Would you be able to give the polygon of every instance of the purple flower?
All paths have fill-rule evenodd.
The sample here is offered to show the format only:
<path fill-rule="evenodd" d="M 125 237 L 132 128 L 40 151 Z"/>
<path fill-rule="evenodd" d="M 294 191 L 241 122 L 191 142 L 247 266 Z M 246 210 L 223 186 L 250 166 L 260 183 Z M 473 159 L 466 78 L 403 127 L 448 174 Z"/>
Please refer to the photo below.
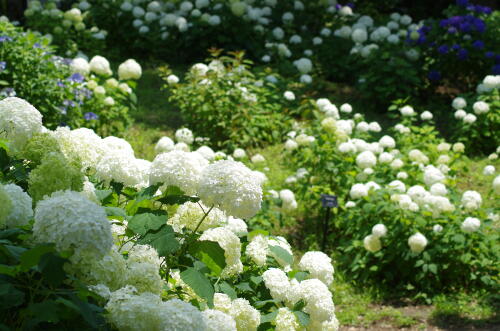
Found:
<path fill-rule="evenodd" d="M 88 121 L 92 120 L 96 120 L 98 119 L 98 115 L 92 112 L 88 112 L 84 114 L 84 119 Z"/>
<path fill-rule="evenodd" d="M 440 54 L 446 54 L 448 53 L 450 48 L 449 47 L 448 45 L 442 45 L 437 48 L 437 49 Z"/>
<path fill-rule="evenodd" d="M 457 53 L 457 58 L 460 60 L 466 60 L 468 57 L 468 53 L 466 49 L 460 49 Z"/>
<path fill-rule="evenodd" d="M 441 79 L 441 75 L 439 71 L 434 70 L 430 70 L 432 71 L 429 71 L 428 76 L 429 80 L 434 81 L 439 81 Z"/>
<path fill-rule="evenodd" d="M 42 48 L 42 45 L 40 43 L 36 42 L 35 44 L 34 42 L 33 48 L 37 48 L 38 49 Z"/>
<path fill-rule="evenodd" d="M 483 49 L 485 45 L 484 46 L 484 42 L 480 40 L 477 40 L 473 42 L 472 45 L 475 49 Z"/>
<path fill-rule="evenodd" d="M 487 51 L 486 53 L 485 51 L 485 57 L 488 58 L 493 58 L 495 55 L 495 53 L 491 51 Z"/>
<path fill-rule="evenodd" d="M 0 61 L 0 72 L 1 72 L 6 69 L 6 65 L 7 65 L 5 61 Z"/>
<path fill-rule="evenodd" d="M 461 46 L 457 44 L 454 44 L 452 47 L 453 50 L 460 50 L 461 48 Z"/>
<path fill-rule="evenodd" d="M 67 80 L 73 82 L 78 83 L 82 83 L 84 80 L 84 76 L 79 73 L 75 73 L 71 75 Z"/>
<path fill-rule="evenodd" d="M 10 37 L 8 36 L 0 36 L 0 42 L 10 41 L 14 40 Z"/>
<path fill-rule="evenodd" d="M 64 83 L 62 81 L 58 80 L 57 85 L 59 87 L 65 87 Z"/>
<path fill-rule="evenodd" d="M 76 107 L 76 103 L 71 100 L 64 100 L 63 103 L 64 106 L 68 107 L 72 107 L 72 108 Z"/>

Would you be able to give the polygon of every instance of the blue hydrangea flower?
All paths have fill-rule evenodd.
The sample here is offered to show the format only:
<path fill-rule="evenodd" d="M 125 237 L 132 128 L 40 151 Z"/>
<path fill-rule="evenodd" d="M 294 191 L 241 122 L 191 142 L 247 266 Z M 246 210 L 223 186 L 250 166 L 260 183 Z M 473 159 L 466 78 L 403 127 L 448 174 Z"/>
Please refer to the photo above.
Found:
<path fill-rule="evenodd" d="M 472 45 L 475 49 L 483 49 L 485 45 L 484 46 L 484 42 L 480 40 L 477 40 L 473 42 Z"/>
<path fill-rule="evenodd" d="M 84 119 L 88 121 L 92 120 L 96 120 L 98 119 L 98 115 L 92 112 L 88 112 L 84 114 Z"/>

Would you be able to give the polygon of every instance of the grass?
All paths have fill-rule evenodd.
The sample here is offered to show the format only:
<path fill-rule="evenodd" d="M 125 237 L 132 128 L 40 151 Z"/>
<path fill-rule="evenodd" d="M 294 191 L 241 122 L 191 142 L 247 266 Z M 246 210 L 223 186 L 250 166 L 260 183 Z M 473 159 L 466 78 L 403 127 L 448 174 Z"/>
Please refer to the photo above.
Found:
<path fill-rule="evenodd" d="M 337 312 L 337 317 L 342 325 L 356 328 L 381 329 L 390 329 L 409 328 L 413 330 L 424 330 L 434 327 L 452 330 L 478 329 L 493 330 L 500 322 L 498 315 L 500 296 L 488 294 L 471 294 L 463 291 L 452 295 L 440 295 L 434 298 L 432 306 L 394 304 L 381 301 L 376 293 L 365 287 L 356 285 L 343 278 L 341 274 L 337 273 L 332 290 Z M 125 132 L 125 138 L 130 142 L 138 157 L 151 160 L 155 157 L 154 146 L 159 138 L 165 135 L 172 136 L 174 130 L 182 125 L 180 114 L 167 102 L 166 92 L 161 90 L 163 83 L 154 69 L 146 69 L 139 83 L 137 91 L 138 101 L 138 109 L 131 114 L 135 120 L 135 124 Z M 473 158 L 462 161 L 461 170 L 457 175 L 457 183 L 460 190 L 475 190 L 481 193 L 486 207 L 496 207 L 494 196 L 487 196 L 494 176 L 483 176 L 482 171 L 485 165 L 491 164 L 500 169 L 500 161 L 491 161 L 486 158 Z M 250 156 L 260 152 L 268 162 L 256 168 L 266 174 L 271 187 L 280 187 L 286 178 L 294 173 L 287 165 L 287 160 L 283 157 L 281 144 L 260 149 L 249 151 Z"/>

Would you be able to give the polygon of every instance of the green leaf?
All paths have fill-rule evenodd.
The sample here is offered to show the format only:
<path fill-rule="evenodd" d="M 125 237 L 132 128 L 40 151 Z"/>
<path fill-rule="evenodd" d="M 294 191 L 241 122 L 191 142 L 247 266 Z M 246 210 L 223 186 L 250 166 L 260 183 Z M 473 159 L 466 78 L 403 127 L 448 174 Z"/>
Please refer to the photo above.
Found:
<path fill-rule="evenodd" d="M 209 307 L 213 308 L 214 289 L 210 281 L 207 277 L 197 270 L 191 267 L 189 267 L 184 271 L 179 274 L 181 278 L 188 286 L 192 288 L 197 295 L 206 300 Z"/>
<path fill-rule="evenodd" d="M 304 280 L 308 278 L 309 274 L 308 272 L 298 271 L 296 272 L 294 272 L 291 276 L 299 281 L 299 282 Z"/>
<path fill-rule="evenodd" d="M 437 265 L 435 264 L 429 264 L 428 266 L 428 270 L 433 273 L 436 274 L 437 274 Z"/>
<path fill-rule="evenodd" d="M 274 311 L 265 315 L 261 315 L 260 323 L 265 323 L 274 321 L 279 311 L 277 310 Z"/>
<path fill-rule="evenodd" d="M 113 192 L 114 191 L 107 189 L 109 190 L 95 190 L 95 193 L 97 197 L 101 202 L 110 196 Z M 109 214 L 108 216 L 110 216 Z"/>
<path fill-rule="evenodd" d="M 236 285 L 234 286 L 238 289 L 243 292 L 253 292 L 253 290 L 250 286 L 248 282 L 243 282 Z"/>
<path fill-rule="evenodd" d="M 126 212 L 122 208 L 116 207 L 104 207 L 106 212 L 107 216 L 117 216 L 122 217 L 125 219 L 127 216 Z"/>
<path fill-rule="evenodd" d="M 182 204 L 186 202 L 198 202 L 200 199 L 197 197 L 193 197 L 185 195 L 183 191 L 179 188 L 176 186 L 168 186 L 166 190 L 164 191 L 162 195 L 157 201 L 161 202 L 162 204 L 171 205 Z"/>
<path fill-rule="evenodd" d="M 237 298 L 237 294 L 235 290 L 226 282 L 225 281 L 220 284 L 219 285 L 220 290 L 227 295 L 233 300 L 234 300 Z"/>
<path fill-rule="evenodd" d="M 306 305 L 306 303 L 303 299 L 299 300 L 293 307 L 294 312 L 295 311 L 299 311 L 303 309 Z"/>
<path fill-rule="evenodd" d="M 280 259 L 284 261 L 288 264 L 290 265 L 293 264 L 293 256 L 287 251 L 283 248 L 279 246 L 274 246 L 270 245 L 269 247 L 270 251 L 274 254 Z"/>
<path fill-rule="evenodd" d="M 34 317 L 37 322 L 48 322 L 55 323 L 59 322 L 59 312 L 58 314 L 59 308 L 57 302 L 50 300 L 46 300 L 39 303 L 34 303 L 30 304 L 27 308 L 27 312 Z"/>
<path fill-rule="evenodd" d="M 0 276 L 1 274 L 5 275 L 12 276 L 12 277 L 16 275 L 17 274 L 17 270 L 15 266 L 11 266 L 2 264 L 0 264 Z"/>
<path fill-rule="evenodd" d="M 141 201 L 147 199 L 152 199 L 162 184 L 160 183 L 156 183 L 158 184 L 155 184 L 143 189 L 137 193 L 136 198 L 137 201 Z"/>
<path fill-rule="evenodd" d="M 0 301 L 0 309 L 6 309 L 14 307 L 21 305 L 24 301 L 24 297 L 25 297 L 24 293 L 15 288 L 12 284 L 6 282 L 2 283 L 0 281 L 0 298 L 2 298 Z"/>
<path fill-rule="evenodd" d="M 224 254 L 225 252 L 220 246 L 217 242 L 209 241 L 198 241 L 189 246 L 189 252 L 195 257 L 206 265 L 216 276 L 220 276 L 222 270 L 226 267 L 226 263 Z"/>
<path fill-rule="evenodd" d="M 50 252 L 54 252 L 55 248 L 53 244 L 42 244 L 26 251 L 21 255 L 20 260 L 20 270 L 24 272 L 28 270 L 39 263 L 42 256 Z"/>
<path fill-rule="evenodd" d="M 175 252 L 180 248 L 180 242 L 175 238 L 175 233 L 170 225 L 164 224 L 159 231 L 155 232 L 150 232 L 145 235 L 139 240 L 137 242 L 140 244 L 147 244 L 155 248 L 160 256 L 166 256 Z"/>
<path fill-rule="evenodd" d="M 300 325 L 306 327 L 308 324 L 309 326 L 310 318 L 308 314 L 301 311 L 294 311 L 294 313 L 298 320 Z"/>
<path fill-rule="evenodd" d="M 60 285 L 67 277 L 63 267 L 67 260 L 57 255 L 50 253 L 41 256 L 38 266 L 41 272 L 43 277 L 48 284 L 54 286 L 54 287 Z"/>
<path fill-rule="evenodd" d="M 137 234 L 143 236 L 150 231 L 157 231 L 161 227 L 166 224 L 166 217 L 162 216 L 158 216 L 151 213 L 140 214 L 136 215 L 129 220 L 128 224 L 128 228 Z"/>
<path fill-rule="evenodd" d="M 11 256 L 18 262 L 21 256 L 27 249 L 23 247 L 11 245 L 2 245 L 4 246 L 0 246 L 3 250 Z"/>

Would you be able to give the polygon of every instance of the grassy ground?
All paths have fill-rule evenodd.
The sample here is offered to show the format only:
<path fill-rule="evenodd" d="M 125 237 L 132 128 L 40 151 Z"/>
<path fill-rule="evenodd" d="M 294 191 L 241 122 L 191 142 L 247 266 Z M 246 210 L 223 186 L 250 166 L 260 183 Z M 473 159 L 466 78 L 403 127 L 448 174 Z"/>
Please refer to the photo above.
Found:
<path fill-rule="evenodd" d="M 337 271 L 333 287 L 334 299 L 337 308 L 337 316 L 344 330 L 392 330 L 397 329 L 420 330 L 496 330 L 500 329 L 499 305 L 500 295 L 461 293 L 436 297 L 433 305 L 417 305 L 406 302 L 385 302 L 378 299 L 377 293 L 347 281 Z M 154 144 L 164 135 L 172 136 L 173 131 L 182 125 L 181 117 L 168 102 L 165 91 L 160 90 L 163 83 L 154 69 L 147 69 L 138 84 L 138 108 L 132 114 L 136 122 L 125 134 L 125 138 L 131 143 L 138 157 L 152 160 L 154 156 Z M 497 201 L 486 193 L 490 187 L 479 183 L 488 183 L 494 178 L 487 178 L 481 173 L 484 166 L 491 163 L 500 169 L 500 161 L 492 162 L 485 158 L 465 160 L 462 165 L 463 170 L 457 175 L 458 186 L 464 190 L 470 189 L 479 191 L 483 196 L 486 207 L 493 207 Z M 280 156 L 281 146 L 271 146 L 255 152 L 261 153 L 267 160 L 273 160 L 265 165 L 270 169 L 259 169 L 267 174 L 271 185 L 281 184 L 292 172 L 286 165 L 286 161 Z"/>

